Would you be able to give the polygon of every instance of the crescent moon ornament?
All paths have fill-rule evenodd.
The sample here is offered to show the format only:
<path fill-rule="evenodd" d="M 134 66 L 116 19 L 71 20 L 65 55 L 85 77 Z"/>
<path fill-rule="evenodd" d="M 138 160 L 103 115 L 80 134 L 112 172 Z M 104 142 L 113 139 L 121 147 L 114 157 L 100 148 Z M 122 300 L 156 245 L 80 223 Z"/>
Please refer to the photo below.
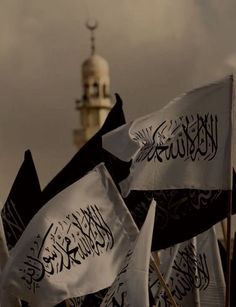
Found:
<path fill-rule="evenodd" d="M 98 23 L 96 19 L 89 19 L 88 21 L 87 19 L 86 26 L 89 30 L 93 31 L 98 28 Z"/>

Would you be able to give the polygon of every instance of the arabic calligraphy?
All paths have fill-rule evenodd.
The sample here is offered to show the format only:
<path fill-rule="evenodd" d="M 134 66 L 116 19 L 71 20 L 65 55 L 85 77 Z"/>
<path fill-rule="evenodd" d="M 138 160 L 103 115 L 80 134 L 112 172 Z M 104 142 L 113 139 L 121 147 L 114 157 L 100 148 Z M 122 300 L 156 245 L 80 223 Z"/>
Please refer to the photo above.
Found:
<path fill-rule="evenodd" d="M 114 244 L 114 239 L 110 228 L 104 219 L 99 209 L 96 205 L 90 205 L 85 209 L 81 209 L 67 215 L 65 220 L 52 223 L 48 228 L 45 234 L 42 238 L 39 234 L 35 239 L 20 269 L 21 274 L 21 278 L 25 283 L 28 288 L 34 292 L 40 287 L 40 283 L 45 277 L 49 278 L 54 275 L 66 270 L 70 270 L 75 266 L 79 266 L 87 258 L 91 256 L 100 256 L 105 251 L 112 249 Z"/>
<path fill-rule="evenodd" d="M 186 160 L 196 161 L 197 160 L 203 160 L 210 161 L 216 156 L 218 148 L 218 120 L 217 115 L 208 114 L 202 116 L 198 114 L 195 116 L 182 116 L 175 120 L 165 120 L 156 128 L 150 126 L 134 133 L 133 140 L 139 142 L 141 147 L 135 158 L 136 163 L 144 161 L 144 160 L 148 162 L 153 161 L 163 162 L 164 160 L 168 160 L 180 158 Z"/>
<path fill-rule="evenodd" d="M 190 291 L 195 288 L 195 289 L 204 290 L 208 287 L 210 279 L 205 253 L 196 255 L 195 246 L 191 243 L 181 251 L 179 251 L 172 267 L 175 273 L 171 278 L 171 287 L 174 292 L 176 297 L 181 301 L 188 291 Z"/>
<path fill-rule="evenodd" d="M 167 229 L 173 222 L 180 221 L 184 218 L 188 216 L 194 216 L 200 209 L 204 209 L 214 205 L 217 202 L 225 202 L 225 197 L 227 196 L 227 192 L 220 190 L 207 190 L 185 189 L 174 189 L 176 190 L 136 191 L 131 191 L 130 195 L 125 199 L 125 201 L 129 207 L 133 217 L 135 221 L 140 229 L 144 221 L 152 198 L 158 201 L 159 209 L 156 213 L 155 219 L 159 223 L 155 223 L 156 231 L 161 231 Z"/>
<path fill-rule="evenodd" d="M 178 251 L 178 252 L 172 266 L 172 273 L 168 282 L 168 285 L 174 298 L 177 302 L 181 302 L 186 297 L 196 289 L 199 289 L 199 291 L 204 291 L 208 288 L 210 281 L 210 276 L 208 267 L 207 262 L 207 258 L 205 253 L 197 253 L 195 247 L 190 241 L 187 246 Z M 172 306 L 166 293 L 163 290 L 160 294 L 159 307 L 167 307 Z M 152 276 L 149 280 L 150 287 L 156 290 L 160 284 L 158 279 L 153 277 L 152 270 L 149 274 Z"/>
<path fill-rule="evenodd" d="M 104 307 L 123 307 L 128 306 L 127 298 L 127 294 L 126 279 L 124 276 L 126 273 L 128 269 L 131 257 L 132 257 L 133 251 L 134 250 L 129 250 L 125 257 L 122 267 L 115 280 L 111 287 L 108 290 L 103 302 L 101 306 Z"/>
<path fill-rule="evenodd" d="M 10 250 L 14 245 L 13 243 L 18 241 L 18 240 L 22 234 L 25 228 L 25 226 L 19 214 L 13 201 L 9 198 L 3 208 L 1 214 L 2 219 L 5 233 L 7 240 L 8 249 Z"/>

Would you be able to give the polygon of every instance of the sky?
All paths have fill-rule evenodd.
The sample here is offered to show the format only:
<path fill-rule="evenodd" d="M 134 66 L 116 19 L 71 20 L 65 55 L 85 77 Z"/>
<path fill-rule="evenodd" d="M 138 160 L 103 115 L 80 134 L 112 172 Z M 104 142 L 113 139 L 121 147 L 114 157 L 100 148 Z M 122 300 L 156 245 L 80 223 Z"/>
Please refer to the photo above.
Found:
<path fill-rule="evenodd" d="M 122 96 L 127 121 L 159 109 L 176 96 L 193 88 L 219 79 L 236 71 L 236 41 L 235 37 L 236 21 L 236 0 L 230 0 L 145 0 L 40 0 L 1 0 L 0 5 L 0 86 L 1 99 L 0 126 L 0 199 L 4 203 L 24 156 L 25 149 L 31 149 L 41 184 L 42 189 L 70 159 L 76 151 L 73 141 L 72 133 L 73 129 L 79 128 L 79 115 L 75 108 L 75 99 L 81 98 L 81 64 L 90 54 L 89 33 L 84 23 L 90 18 L 96 18 L 100 24 L 96 34 L 96 51 L 109 62 L 111 79 L 111 93 L 117 92 Z"/>

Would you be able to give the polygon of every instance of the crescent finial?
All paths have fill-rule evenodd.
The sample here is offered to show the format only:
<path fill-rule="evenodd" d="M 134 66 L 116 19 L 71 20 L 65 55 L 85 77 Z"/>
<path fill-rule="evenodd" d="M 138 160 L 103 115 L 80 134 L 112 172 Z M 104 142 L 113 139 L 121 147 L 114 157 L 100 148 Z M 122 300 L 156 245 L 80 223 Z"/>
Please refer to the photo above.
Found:
<path fill-rule="evenodd" d="M 98 23 L 96 19 L 88 19 L 86 22 L 86 26 L 89 30 L 93 31 L 98 28 Z"/>
<path fill-rule="evenodd" d="M 91 54 L 93 55 L 95 52 L 95 37 L 94 33 L 95 29 L 99 28 L 98 27 L 98 23 L 96 19 L 88 19 L 86 23 L 86 27 L 91 31 L 90 41 L 91 39 Z"/>

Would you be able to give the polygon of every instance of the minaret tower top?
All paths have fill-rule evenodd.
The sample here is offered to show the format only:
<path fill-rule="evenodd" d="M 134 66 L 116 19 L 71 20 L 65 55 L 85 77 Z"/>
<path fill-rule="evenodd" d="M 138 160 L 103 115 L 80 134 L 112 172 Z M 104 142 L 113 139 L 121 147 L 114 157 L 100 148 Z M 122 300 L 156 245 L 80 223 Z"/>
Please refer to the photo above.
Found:
<path fill-rule="evenodd" d="M 104 122 L 106 117 L 112 106 L 110 98 L 110 85 L 109 66 L 106 60 L 99 55 L 95 53 L 96 49 L 95 42 L 95 31 L 98 27 L 98 23 L 95 19 L 94 21 L 87 21 L 86 26 L 90 31 L 91 47 L 91 54 L 89 58 L 82 63 L 82 80 L 83 94 L 81 99 L 76 101 L 76 107 L 80 114 L 80 119 L 81 129 L 76 130 L 74 133 L 74 142 L 77 146 L 79 148 L 94 135 Z"/>

